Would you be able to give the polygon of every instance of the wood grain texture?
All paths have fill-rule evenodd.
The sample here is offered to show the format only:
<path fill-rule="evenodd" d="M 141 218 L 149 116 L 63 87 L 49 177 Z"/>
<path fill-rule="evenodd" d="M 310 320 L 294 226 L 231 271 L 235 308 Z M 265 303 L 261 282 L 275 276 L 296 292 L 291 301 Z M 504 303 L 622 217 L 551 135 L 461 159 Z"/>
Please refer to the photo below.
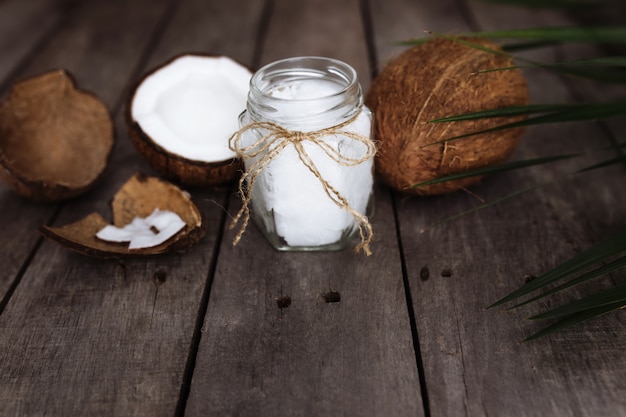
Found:
<path fill-rule="evenodd" d="M 284 253 L 273 250 L 253 224 L 236 247 L 231 244 L 234 234 L 224 224 L 241 205 L 232 188 L 190 190 L 206 221 L 207 237 L 187 253 L 116 262 L 84 258 L 38 236 L 35 230 L 40 224 L 64 225 L 95 211 L 109 217 L 109 199 L 135 171 L 155 174 L 129 142 L 122 113 L 131 87 L 146 72 L 184 51 L 224 54 L 252 67 L 296 55 L 327 55 L 354 65 L 366 91 L 372 68 L 379 68 L 403 49 L 394 42 L 425 35 L 424 30 L 444 32 L 577 23 L 569 13 L 523 9 L 472 0 L 353 0 L 259 1 L 152 0 L 120 1 L 0 0 L 0 80 L 6 88 L 12 80 L 61 66 L 73 72 L 80 86 L 101 96 L 116 119 L 117 143 L 106 177 L 88 194 L 60 205 L 37 205 L 0 189 L 0 415 L 190 416 L 221 415 L 470 416 L 626 416 L 625 319 L 623 310 L 526 345 L 516 343 L 544 325 L 523 318 L 624 280 L 623 271 L 515 311 L 485 310 L 486 305 L 626 225 L 623 165 L 566 178 L 564 174 L 616 154 L 611 148 L 579 159 L 487 177 L 468 192 L 424 199 L 395 194 L 381 184 L 376 184 L 373 257 L 351 252 Z M 519 159 L 602 147 L 622 138 L 624 119 L 603 123 L 567 124 L 529 129 L 513 157 Z M 527 71 L 533 102 L 572 102 L 623 97 L 624 89 L 590 87 L 543 71 Z M 477 197 L 489 201 L 515 190 L 553 178 L 559 182 L 438 227 L 427 226 L 479 204 Z M 600 53 L 593 45 L 579 45 L 574 48 L 547 48 L 532 52 L 532 58 L 548 61 Z"/>
<path fill-rule="evenodd" d="M 0 49 L 3 53 L 3 58 L 0 64 L 0 79 L 4 84 L 11 81 L 10 77 L 30 58 L 34 58 L 38 48 L 42 46 L 60 26 L 65 17 L 67 9 L 63 7 L 60 1 L 40 0 L 24 1 L 13 0 L 0 3 Z"/>
<path fill-rule="evenodd" d="M 46 42 L 48 36 L 59 27 L 65 16 L 65 11 L 49 0 L 34 0 L 29 2 L 17 1 L 8 1 L 0 4 L 0 48 L 2 55 L 0 62 L 0 83 L 4 88 L 2 99 L 6 96 L 6 91 L 17 77 L 21 77 L 20 66 L 25 65 L 29 59 L 35 59 L 37 47 Z M 18 197 L 4 184 L 0 184 L 0 212 L 4 214 L 0 219 L 0 227 L 3 232 L 0 237 L 0 301 L 6 298 L 16 279 L 17 275 L 38 241 L 37 227 L 49 221 L 52 214 L 49 207 L 43 208 Z M 25 26 L 31 30 L 24 31 Z"/>
<path fill-rule="evenodd" d="M 35 256 L 0 319 L 1 344 L 0 415 L 171 415 L 176 412 L 195 329 L 195 320 L 202 307 L 203 297 L 223 217 L 224 190 L 210 191 L 197 190 L 194 196 L 205 218 L 209 236 L 189 252 L 121 263 L 97 261 L 78 256 L 51 242 L 45 242 Z M 40 65 L 63 61 L 80 70 L 80 79 L 104 96 L 108 103 L 119 111 L 133 76 L 138 78 L 147 53 L 151 53 L 153 39 L 158 41 L 154 60 L 179 53 L 180 43 L 163 32 L 165 23 L 177 36 L 188 36 L 190 46 L 211 42 L 202 38 L 202 28 L 212 25 L 221 27 L 222 35 L 241 33 L 241 29 L 231 20 L 239 15 L 233 9 L 224 17 L 208 13 L 200 14 L 191 22 L 178 18 L 170 2 L 137 2 L 126 3 L 85 2 L 76 12 L 77 25 L 68 25 L 51 44 L 57 50 L 46 50 L 40 56 Z M 108 200 L 129 175 L 139 169 L 150 173 L 149 167 L 135 153 L 126 136 L 123 118 L 117 116 L 118 142 L 107 178 L 89 195 L 65 205 L 55 222 L 60 225 L 73 221 L 93 210 L 108 216 Z M 200 2 L 175 3 L 184 18 L 186 8 L 198 9 Z M 90 51 L 110 56 L 90 56 Z M 258 9 L 250 8 L 250 13 L 257 14 Z M 197 35 L 184 35 L 188 31 Z"/>
<path fill-rule="evenodd" d="M 317 415 L 408 416 L 423 415 L 417 369 L 412 343 L 390 199 L 384 189 L 376 193 L 376 213 L 373 226 L 377 237 L 372 247 L 374 254 L 368 258 L 349 249 L 339 252 L 311 253 L 285 253 L 274 251 L 254 226 L 250 225 L 238 246 L 231 247 L 232 232 L 225 235 L 213 284 L 187 410 L 188 416 L 215 415 L 233 415 L 244 416 Z M 363 33 L 357 2 L 330 3 L 323 1 L 300 2 L 276 1 L 263 45 L 262 63 L 285 57 L 312 54 L 348 59 L 358 68 L 368 68 L 365 44 L 344 39 L 360 39 Z M 326 302 L 324 293 L 338 293 L 339 302 Z M 233 214 L 240 205 L 235 199 L 231 204 Z"/>
<path fill-rule="evenodd" d="M 230 244 L 231 234 L 226 237 L 215 276 L 191 391 L 187 414 L 191 416 L 211 415 L 268 416 L 289 414 L 294 415 L 422 415 L 419 385 L 407 314 L 389 198 L 384 190 L 377 192 L 376 215 L 373 225 L 378 238 L 372 246 L 374 254 L 368 258 L 350 251 L 318 253 L 277 253 L 254 226 L 250 226 L 239 245 L 233 248 Z M 329 302 L 329 292 L 335 292 L 339 302 Z M 284 307 L 284 297 L 289 297 L 291 303 Z"/>
<path fill-rule="evenodd" d="M 338 2 L 331 0 L 310 0 L 298 2 L 278 0 L 273 2 L 272 13 L 270 17 L 267 36 L 267 40 L 262 47 L 261 65 L 281 59 L 297 56 L 304 56 L 309 55 L 330 57 L 341 60 L 353 66 L 357 72 L 363 88 L 366 89 L 369 84 L 370 68 L 367 59 L 367 46 L 365 40 L 365 30 L 358 1 L 350 0 Z"/>
<path fill-rule="evenodd" d="M 50 19 L 63 15 L 63 25 L 38 53 L 20 73 L 14 75 L 15 79 L 42 73 L 55 68 L 64 68 L 74 75 L 79 88 L 87 90 L 99 96 L 110 110 L 119 110 L 119 105 L 124 96 L 124 90 L 146 44 L 145 31 L 159 20 L 159 7 L 142 8 L 143 3 L 137 3 L 135 8 L 120 9 L 119 5 L 102 2 L 93 2 L 88 5 L 76 3 L 71 7 L 61 2 L 51 1 L 45 4 L 41 2 L 26 2 L 22 4 L 40 5 L 42 14 L 48 14 Z M 8 231 L 0 236 L 0 245 L 3 249 L 0 259 L 3 272 L 0 276 L 0 296 L 4 296 L 16 279 L 19 270 L 34 250 L 38 240 L 37 228 L 52 221 L 58 212 L 59 206 L 35 204 L 18 197 L 2 185 L 0 205 L 6 215 L 0 217 L 0 229 Z M 94 201 L 93 196 L 102 191 L 99 182 L 94 191 L 77 201 Z M 43 25 L 41 21 L 23 21 L 32 26 L 33 32 Z M 119 179 L 113 187 L 119 187 L 127 177 Z M 107 172 L 111 173 L 116 166 L 113 162 Z M 105 198 L 100 206 L 107 207 Z M 109 179 L 110 175 L 105 175 L 105 182 Z"/>
<path fill-rule="evenodd" d="M 421 232 L 430 224 L 479 204 L 473 197 L 461 193 L 426 199 L 398 195 L 398 214 L 423 358 L 431 416 L 493 415 L 504 416 L 565 416 L 624 415 L 624 368 L 613 366 L 623 360 L 624 334 L 623 315 L 616 314 L 529 344 L 518 345 L 517 341 L 540 328 L 541 323 L 523 322 L 526 316 L 580 295 L 587 290 L 610 286 L 610 278 L 560 297 L 551 298 L 531 307 L 502 314 L 497 311 L 485 311 L 486 306 L 524 283 L 524 277 L 537 275 L 599 240 L 624 223 L 619 214 L 625 203 L 623 193 L 613 193 L 604 187 L 623 182 L 621 169 L 617 168 L 594 176 L 603 186 L 584 188 L 587 179 L 569 179 L 441 226 Z M 606 141 L 602 131 L 593 126 L 565 125 L 529 130 L 514 157 L 519 158 L 570 152 L 578 146 L 588 147 L 590 138 L 598 139 L 595 146 Z M 486 201 L 590 163 L 591 159 L 558 165 L 558 171 L 552 166 L 489 177 L 471 190 Z M 412 13 L 431 23 L 431 30 L 442 32 L 454 26 L 463 31 L 487 18 L 479 14 L 472 1 L 465 5 L 472 13 L 463 13 L 464 8 L 456 8 L 457 2 L 417 2 Z M 571 102 L 573 97 L 559 78 L 544 74 L 528 73 L 533 102 Z M 383 28 L 375 31 L 379 45 L 388 41 Z M 517 11 L 490 21 L 510 22 Z M 542 51 L 540 57 L 550 59 L 554 51 Z M 389 13 L 393 12 L 393 5 L 383 2 Z M 383 21 L 377 25 L 375 13 L 374 27 L 385 28 Z M 531 19 L 538 19 L 539 12 L 529 13 Z M 518 22 L 520 26 L 530 26 L 531 21 Z M 481 10 L 492 9 L 487 4 Z"/>

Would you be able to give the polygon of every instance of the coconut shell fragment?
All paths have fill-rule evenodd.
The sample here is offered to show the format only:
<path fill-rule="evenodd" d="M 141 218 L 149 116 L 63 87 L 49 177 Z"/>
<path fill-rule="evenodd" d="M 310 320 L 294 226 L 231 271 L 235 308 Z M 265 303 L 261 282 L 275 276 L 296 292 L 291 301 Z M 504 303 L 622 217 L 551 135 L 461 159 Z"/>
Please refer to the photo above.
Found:
<path fill-rule="evenodd" d="M 14 84 L 0 108 L 0 178 L 17 193 L 31 200 L 43 202 L 54 202 L 68 199 L 83 193 L 93 186 L 105 171 L 114 143 L 114 128 L 110 114 L 105 104 L 93 94 L 78 89 L 72 77 L 67 71 L 59 69 L 26 79 Z"/>
<path fill-rule="evenodd" d="M 74 223 L 59 227 L 42 226 L 39 231 L 45 236 L 79 253 L 90 256 L 102 258 L 118 258 L 132 256 L 142 256 L 155 255 L 175 251 L 185 251 L 198 242 L 206 233 L 201 214 L 189 194 L 172 184 L 159 178 L 136 174 L 128 180 L 112 199 L 111 205 L 113 217 L 112 224 L 120 228 L 130 223 L 137 217 L 142 218 L 147 217 L 157 209 L 170 211 L 176 213 L 186 224 L 182 230 L 166 241 L 156 246 L 129 250 L 128 243 L 111 242 L 97 238 L 96 234 L 106 226 L 111 224 L 98 213 L 93 213 Z"/>
<path fill-rule="evenodd" d="M 526 82 L 520 70 L 513 70 L 476 73 L 479 71 L 512 66 L 510 58 L 481 50 L 449 39 L 435 38 L 408 49 L 387 65 L 374 80 L 366 97 L 366 103 L 376 114 L 375 138 L 379 141 L 379 150 L 375 165 L 379 177 L 391 187 L 402 192 L 425 195 L 447 193 L 470 185 L 478 181 L 479 176 L 418 187 L 412 187 L 419 183 L 470 170 L 501 163 L 508 159 L 523 134 L 523 128 L 507 129 L 428 146 L 427 145 L 453 137 L 487 129 L 515 121 L 521 118 L 496 118 L 444 123 L 429 123 L 429 121 L 443 117 L 504 107 L 529 104 L 529 96 Z M 470 39 L 474 43 L 496 50 L 500 47 L 484 39 Z"/>

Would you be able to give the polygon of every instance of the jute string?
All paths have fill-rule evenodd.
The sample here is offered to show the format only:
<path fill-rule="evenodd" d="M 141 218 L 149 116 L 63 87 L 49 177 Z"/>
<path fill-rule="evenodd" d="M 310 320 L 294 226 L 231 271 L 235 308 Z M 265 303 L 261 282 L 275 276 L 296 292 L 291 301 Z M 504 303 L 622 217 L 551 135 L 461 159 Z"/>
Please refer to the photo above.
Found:
<path fill-rule="evenodd" d="M 238 188 L 243 204 L 241 208 L 231 223 L 229 228 L 233 229 L 243 217 L 242 224 L 232 244 L 237 245 L 248 225 L 250 217 L 250 205 L 253 187 L 256 179 L 263 169 L 287 147 L 293 145 L 301 162 L 307 167 L 320 182 L 326 194 L 334 204 L 351 214 L 357 223 L 361 241 L 355 249 L 356 253 L 362 250 L 368 256 L 372 255 L 369 245 L 373 237 L 373 229 L 367 217 L 351 207 L 346 198 L 323 177 L 304 147 L 306 141 L 322 149 L 327 156 L 337 163 L 343 166 L 356 166 L 374 157 L 376 153 L 376 147 L 373 141 L 368 137 L 353 132 L 342 130 L 357 118 L 358 114 L 348 120 L 335 126 L 310 132 L 292 131 L 272 122 L 263 121 L 250 123 L 233 134 L 229 140 L 229 147 L 241 158 L 246 159 L 260 157 L 257 161 L 247 168 L 239 180 Z M 342 154 L 323 138 L 329 135 L 341 135 L 364 144 L 366 148 L 364 156 L 360 158 L 350 158 Z M 245 132 L 256 129 L 267 130 L 266 134 L 249 146 L 241 146 L 241 141 Z"/>

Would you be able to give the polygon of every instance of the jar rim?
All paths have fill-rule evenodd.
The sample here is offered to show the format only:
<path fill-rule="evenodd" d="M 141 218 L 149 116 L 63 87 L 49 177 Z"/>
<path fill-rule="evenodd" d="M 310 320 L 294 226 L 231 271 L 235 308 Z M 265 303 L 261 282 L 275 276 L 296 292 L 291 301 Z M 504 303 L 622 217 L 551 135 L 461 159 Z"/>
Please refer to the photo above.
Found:
<path fill-rule="evenodd" d="M 313 75 L 317 73 L 320 77 L 331 75 L 337 78 L 345 81 L 345 85 L 340 89 L 331 93 L 314 97 L 302 98 L 292 98 L 271 96 L 272 101 L 285 102 L 305 102 L 325 99 L 345 95 L 358 84 L 358 77 L 356 71 L 353 67 L 346 63 L 337 59 L 318 56 L 299 56 L 279 60 L 269 63 L 262 67 L 254 73 L 250 81 L 250 93 L 259 96 L 269 97 L 268 92 L 260 87 L 261 81 L 270 77 L 280 75 L 293 74 L 299 71 L 303 75 Z"/>

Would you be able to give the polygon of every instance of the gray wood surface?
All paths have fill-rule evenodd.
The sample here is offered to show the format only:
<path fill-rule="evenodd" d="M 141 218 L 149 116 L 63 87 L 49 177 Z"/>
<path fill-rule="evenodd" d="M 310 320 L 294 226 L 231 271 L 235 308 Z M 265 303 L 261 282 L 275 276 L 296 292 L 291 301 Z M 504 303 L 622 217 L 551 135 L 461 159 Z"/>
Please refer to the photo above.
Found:
<path fill-rule="evenodd" d="M 504 416 L 534 416 L 623 415 L 626 390 L 623 366 L 613 366 L 624 361 L 624 317 L 618 313 L 536 342 L 520 345 L 515 343 L 539 329 L 540 324 L 524 322 L 524 318 L 565 300 L 558 297 L 515 312 L 485 311 L 485 307 L 524 283 L 525 276 L 538 275 L 579 252 L 625 224 L 619 216 L 625 206 L 622 166 L 583 178 L 569 179 L 421 233 L 422 228 L 479 204 L 473 197 L 464 194 L 422 199 L 397 196 L 399 221 L 424 365 L 431 416 L 493 415 Z M 571 23 L 552 13 L 532 12 L 477 2 L 456 8 L 458 2 L 423 2 L 413 10 L 414 19 L 421 19 L 423 27 L 436 32 L 507 28 L 515 14 L 515 27 Z M 594 126 L 565 125 L 529 130 L 515 155 L 519 159 L 601 147 L 609 144 L 602 130 Z M 591 163 L 590 159 L 550 167 L 540 167 L 487 179 L 471 190 L 486 201 Z M 571 102 L 575 100 L 565 83 L 556 76 L 540 72 L 526 72 L 533 102 Z M 374 21 L 377 44 L 384 45 L 390 41 L 384 31 L 392 17 L 377 24 L 375 13 Z M 540 51 L 538 59 L 551 59 L 555 51 Z M 388 7 L 386 14 L 398 9 L 388 2 L 380 2 L 379 8 Z M 588 181 L 600 181 L 598 186 L 588 187 Z M 582 294 L 573 289 L 571 298 Z M 425 270 L 429 270 L 429 279 L 423 279 Z M 405 8 L 402 15 L 405 20 L 409 11 Z"/>
<path fill-rule="evenodd" d="M 486 306 L 521 285 L 528 276 L 536 276 L 623 227 L 626 202 L 623 165 L 562 179 L 556 183 L 433 229 L 428 226 L 441 219 L 507 193 L 569 172 L 615 154 L 612 149 L 580 159 L 488 177 L 468 192 L 420 199 L 394 193 L 380 183 L 376 185 L 373 254 L 370 258 L 350 251 L 318 253 L 282 253 L 274 251 L 251 224 L 236 248 L 226 224 L 241 205 L 232 187 L 191 191 L 206 220 L 208 235 L 187 253 L 121 261 L 87 259 L 38 236 L 37 226 L 68 224 L 94 211 L 110 217 L 108 202 L 118 188 L 137 170 L 156 175 L 128 141 L 123 112 L 129 91 L 142 74 L 184 51 L 225 54 L 253 68 L 289 56 L 322 55 L 344 60 L 356 68 L 365 89 L 378 70 L 404 49 L 396 41 L 423 36 L 426 30 L 455 33 L 468 30 L 573 24 L 576 14 L 496 5 L 476 0 L 358 0 L 254 1 L 158 0 L 116 1 L 8 0 L 0 3 L 0 86 L 4 94 L 12 81 L 61 66 L 73 72 L 80 86 L 97 94 L 109 106 L 116 123 L 117 141 L 110 167 L 101 183 L 83 197 L 57 205 L 41 205 L 24 200 L 0 184 L 0 396 L 0 416 L 130 415 L 135 416 L 317 416 L 626 416 L 625 318 L 622 310 L 523 346 L 516 342 L 541 327 L 523 318 L 591 291 L 624 281 L 623 271 L 516 311 L 485 310 Z M 623 140 L 625 119 L 603 123 L 573 124 L 529 129 L 513 158 L 520 159 L 601 147 Z M 541 71 L 527 71 L 533 102 L 573 102 L 623 96 L 624 89 L 592 87 Z M 579 45 L 574 48 L 547 48 L 533 52 L 532 57 L 546 61 L 595 53 L 595 46 Z"/>
<path fill-rule="evenodd" d="M 27 66 L 30 61 L 35 58 L 39 49 L 47 44 L 64 19 L 64 10 L 59 10 L 58 4 L 47 0 L 25 2 L 13 0 L 0 4 L 0 48 L 3 58 L 0 62 L 0 85 L 2 89 L 0 93 L 4 95 L 15 78 L 23 76 L 23 66 Z M 0 264 L 4 266 L 3 273 L 0 278 L 0 311 L 17 282 L 20 271 L 39 240 L 36 230 L 38 226 L 49 221 L 51 214 L 50 208 L 43 208 L 14 197 L 5 186 L 0 187 L 0 212 L 4 213 L 0 221 L 0 227 L 8 244 L 3 244 L 0 253 Z M 31 28 L 24 32 L 24 27 Z"/>
<path fill-rule="evenodd" d="M 188 406 L 189 415 L 283 415 L 287 409 L 289 415 L 422 415 L 419 384 L 408 319 L 390 198 L 386 191 L 380 189 L 376 196 L 376 218 L 373 224 L 379 236 L 372 247 L 374 255 L 368 258 L 346 251 L 341 257 L 334 253 L 294 253 L 286 255 L 273 251 L 255 227 L 249 227 L 238 247 L 231 247 L 232 232 L 225 235 L 212 288 Z M 269 20 L 271 24 L 262 45 L 261 62 L 297 55 L 321 55 L 348 56 L 356 68 L 368 68 L 366 47 L 352 48 L 353 40 L 361 38 L 364 30 L 360 19 L 358 2 L 350 2 L 314 1 L 304 8 L 295 7 L 295 2 L 275 1 Z M 323 295 L 331 291 L 340 294 L 340 302 L 326 302 Z M 291 305 L 279 309 L 280 297 L 290 297 Z M 230 205 L 234 214 L 239 206 L 234 200 Z M 406 364 L 399 368 L 392 364 Z"/>
<path fill-rule="evenodd" d="M 176 410 L 197 315 L 205 284 L 220 216 L 208 218 L 210 238 L 203 241 L 189 257 L 173 256 L 123 263 L 94 261 L 72 253 L 50 242 L 45 242 L 34 257 L 0 318 L 0 364 L 3 380 L 0 386 L 0 415 L 172 415 Z M 119 115 L 127 88 L 145 63 L 144 54 L 161 35 L 163 21 L 169 20 L 174 11 L 167 2 L 139 1 L 121 3 L 99 2 L 82 2 L 72 10 L 72 19 L 38 57 L 33 70 L 58 65 L 69 67 L 86 88 L 91 88 Z M 64 205 L 57 219 L 58 224 L 71 223 L 94 209 L 109 217 L 108 202 L 117 188 L 138 168 L 146 168 L 130 147 L 121 118 L 117 118 L 118 145 L 106 181 L 85 197 Z M 172 54 L 179 45 L 169 44 Z M 203 212 L 210 213 L 205 202 Z"/>

